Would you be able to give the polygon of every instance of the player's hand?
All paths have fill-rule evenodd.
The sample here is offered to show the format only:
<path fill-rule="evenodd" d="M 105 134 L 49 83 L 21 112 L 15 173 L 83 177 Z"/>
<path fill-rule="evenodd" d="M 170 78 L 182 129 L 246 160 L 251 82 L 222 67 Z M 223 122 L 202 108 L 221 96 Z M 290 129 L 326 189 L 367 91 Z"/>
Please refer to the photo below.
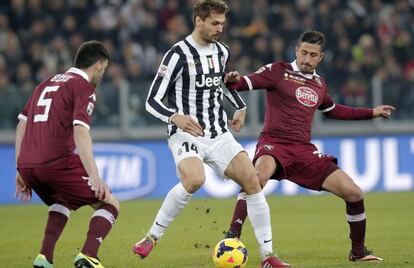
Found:
<path fill-rule="evenodd" d="M 174 114 L 171 118 L 171 122 L 177 126 L 177 127 L 186 132 L 196 137 L 199 136 L 204 136 L 204 133 L 202 128 L 199 123 L 188 115 L 186 115 Z"/>
<path fill-rule="evenodd" d="M 89 178 L 89 183 L 87 184 L 90 184 L 92 190 L 95 191 L 95 197 L 102 201 L 103 199 L 104 201 L 110 198 L 111 192 L 108 186 L 101 178 L 97 177 L 95 178 Z"/>
<path fill-rule="evenodd" d="M 381 117 L 389 119 L 391 114 L 395 109 L 395 107 L 388 105 L 382 105 L 375 107 L 373 110 L 373 117 L 376 118 Z"/>
<path fill-rule="evenodd" d="M 238 132 L 240 132 L 241 128 L 244 126 L 246 113 L 246 109 L 242 109 L 244 110 L 238 110 L 235 112 L 232 120 L 228 120 L 228 122 L 229 126 L 235 131 Z"/>
<path fill-rule="evenodd" d="M 232 71 L 228 73 L 227 72 L 224 78 L 224 83 L 235 83 L 240 81 L 241 77 L 240 73 L 236 71 Z"/>
<path fill-rule="evenodd" d="M 28 186 L 25 183 L 21 177 L 19 173 L 17 173 L 16 176 L 16 188 L 15 197 L 19 200 L 24 203 L 26 203 L 30 201 L 32 196 L 32 189 Z"/>

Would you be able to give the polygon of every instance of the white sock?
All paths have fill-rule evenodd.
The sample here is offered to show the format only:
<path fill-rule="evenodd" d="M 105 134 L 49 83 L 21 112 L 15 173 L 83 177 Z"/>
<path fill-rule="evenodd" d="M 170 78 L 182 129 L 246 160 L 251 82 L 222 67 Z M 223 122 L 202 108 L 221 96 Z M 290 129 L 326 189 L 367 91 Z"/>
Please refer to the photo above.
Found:
<path fill-rule="evenodd" d="M 259 245 L 260 253 L 263 258 L 268 255 L 273 253 L 272 240 L 272 234 L 270 216 L 270 211 L 263 190 L 258 193 L 246 196 L 248 217 L 253 227 L 255 233 L 256 239 Z"/>
<path fill-rule="evenodd" d="M 190 199 L 192 195 L 186 191 L 182 184 L 179 183 L 171 189 L 168 193 L 160 209 L 159 210 L 157 215 L 151 228 L 149 233 L 157 239 L 160 239 L 169 225 L 175 218 L 181 210 L 185 208 Z"/>

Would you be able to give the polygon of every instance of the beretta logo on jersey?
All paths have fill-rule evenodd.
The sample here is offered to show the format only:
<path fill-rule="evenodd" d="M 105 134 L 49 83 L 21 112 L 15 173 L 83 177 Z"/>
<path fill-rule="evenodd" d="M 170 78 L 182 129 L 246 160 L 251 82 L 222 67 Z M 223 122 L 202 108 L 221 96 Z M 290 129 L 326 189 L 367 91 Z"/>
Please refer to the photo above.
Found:
<path fill-rule="evenodd" d="M 156 160 L 155 156 L 151 151 L 135 145 L 111 143 L 96 143 L 93 148 L 99 173 L 104 181 L 108 184 L 112 191 L 118 199 L 123 200 L 131 199 L 145 196 L 151 193 L 154 189 L 156 185 Z"/>
<path fill-rule="evenodd" d="M 221 73 L 214 73 L 210 74 L 202 74 L 196 75 L 196 80 L 195 84 L 198 90 L 199 89 L 209 89 L 212 87 L 219 87 L 221 82 Z"/>
<path fill-rule="evenodd" d="M 315 91 L 308 87 L 299 87 L 298 89 L 297 87 L 295 94 L 298 101 L 305 106 L 310 107 L 317 105 L 318 101 L 318 96 Z"/>

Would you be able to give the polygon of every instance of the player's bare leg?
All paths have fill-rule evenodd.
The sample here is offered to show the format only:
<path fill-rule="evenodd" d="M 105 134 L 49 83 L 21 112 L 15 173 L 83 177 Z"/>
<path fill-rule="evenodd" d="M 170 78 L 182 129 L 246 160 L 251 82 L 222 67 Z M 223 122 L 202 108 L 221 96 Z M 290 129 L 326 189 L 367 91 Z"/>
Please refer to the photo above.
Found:
<path fill-rule="evenodd" d="M 225 235 L 226 238 L 232 238 L 236 237 L 240 238 L 242 231 L 242 227 L 244 222 L 247 217 L 246 194 L 242 188 L 238 196 L 229 230 Z M 267 155 L 263 155 L 256 160 L 255 167 L 256 173 L 259 179 L 262 189 L 266 185 L 270 177 L 276 172 L 277 164 L 273 156 Z"/>
<path fill-rule="evenodd" d="M 364 204 L 363 195 L 362 191 L 346 173 L 339 168 L 327 177 L 322 186 L 322 188 L 335 194 L 343 199 L 346 203 L 347 220 L 350 227 L 350 236 L 352 243 L 352 248 L 349 254 L 349 261 L 382 261 L 383 259 L 373 255 L 365 246 L 365 242 L 366 220 Z"/>
<path fill-rule="evenodd" d="M 168 226 L 185 207 L 189 201 L 193 193 L 194 193 L 205 183 L 205 174 L 203 164 L 199 158 L 195 157 L 189 157 L 180 161 L 178 168 L 180 174 L 181 182 L 172 188 L 167 195 L 158 213 L 150 230 L 146 236 L 133 246 L 133 252 L 143 258 L 148 256 L 158 241 L 163 235 Z"/>
<path fill-rule="evenodd" d="M 259 248 L 262 259 L 262 267 L 290 267 L 290 265 L 277 258 L 277 256 L 273 254 L 272 239 L 272 234 L 269 208 L 264 194 L 255 170 L 246 152 L 239 152 L 230 163 L 225 172 L 226 175 L 231 178 L 242 186 L 246 193 L 246 202 L 249 219 L 255 232 L 256 239 L 259 245 Z"/>

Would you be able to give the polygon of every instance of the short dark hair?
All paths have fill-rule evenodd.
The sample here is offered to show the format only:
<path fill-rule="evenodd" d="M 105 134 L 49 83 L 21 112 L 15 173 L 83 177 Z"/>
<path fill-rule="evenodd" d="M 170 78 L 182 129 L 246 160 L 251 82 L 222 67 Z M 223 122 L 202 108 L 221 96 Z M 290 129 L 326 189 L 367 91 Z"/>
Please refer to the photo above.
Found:
<path fill-rule="evenodd" d="M 91 40 L 83 43 L 79 47 L 75 57 L 74 64 L 76 68 L 85 69 L 93 65 L 98 61 L 110 60 L 110 54 L 106 47 L 100 42 L 95 40 Z"/>
<path fill-rule="evenodd" d="M 198 16 L 204 21 L 207 17 L 211 15 L 212 12 L 216 12 L 218 14 L 226 14 L 229 10 L 229 8 L 225 1 L 221 0 L 199 0 L 194 4 L 193 9 L 193 21 L 194 23 L 197 16 Z"/>
<path fill-rule="evenodd" d="M 302 33 L 299 39 L 299 44 L 303 42 L 319 45 L 322 52 L 325 48 L 325 43 L 326 43 L 324 34 L 322 32 L 311 30 L 310 30 Z"/>

